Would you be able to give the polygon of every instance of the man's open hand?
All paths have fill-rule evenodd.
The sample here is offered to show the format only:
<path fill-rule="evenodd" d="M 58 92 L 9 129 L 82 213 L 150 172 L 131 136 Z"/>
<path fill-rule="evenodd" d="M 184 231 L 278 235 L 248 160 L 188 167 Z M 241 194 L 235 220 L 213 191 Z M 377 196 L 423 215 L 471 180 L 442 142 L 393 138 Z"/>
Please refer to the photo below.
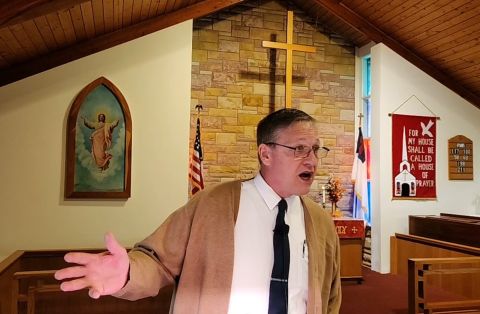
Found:
<path fill-rule="evenodd" d="M 89 296 L 96 299 L 103 295 L 110 295 L 120 290 L 125 284 L 127 280 L 129 268 L 129 259 L 125 248 L 120 245 L 111 233 L 105 234 L 105 243 L 108 251 L 103 253 L 95 254 L 79 252 L 75 252 L 67 253 L 64 258 L 66 262 L 78 265 L 59 270 L 54 274 L 57 280 L 67 280 L 61 283 L 61 289 L 64 291 L 74 291 L 89 288 Z"/>

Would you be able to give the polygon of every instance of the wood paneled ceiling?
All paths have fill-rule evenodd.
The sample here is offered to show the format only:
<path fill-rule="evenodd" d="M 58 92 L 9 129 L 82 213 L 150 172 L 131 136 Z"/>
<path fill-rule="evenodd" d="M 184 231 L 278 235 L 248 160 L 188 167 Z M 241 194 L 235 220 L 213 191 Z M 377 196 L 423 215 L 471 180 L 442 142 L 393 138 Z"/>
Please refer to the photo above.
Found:
<path fill-rule="evenodd" d="M 0 0 L 0 87 L 29 76 L 187 20 L 204 16 L 242 2 L 241 0 Z M 292 0 L 287 6 L 295 5 L 331 30 L 341 35 L 360 47 L 370 42 L 383 43 L 480 109 L 480 0 Z"/>

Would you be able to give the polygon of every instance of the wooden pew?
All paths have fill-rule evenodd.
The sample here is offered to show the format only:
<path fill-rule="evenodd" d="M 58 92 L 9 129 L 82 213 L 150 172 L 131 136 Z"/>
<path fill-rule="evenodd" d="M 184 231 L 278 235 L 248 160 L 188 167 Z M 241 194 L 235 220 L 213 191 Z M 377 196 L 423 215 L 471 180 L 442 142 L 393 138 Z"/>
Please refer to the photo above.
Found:
<path fill-rule="evenodd" d="M 62 314 L 66 313 L 73 314 L 106 314 L 110 313 L 121 314 L 133 313 L 138 314 L 165 314 L 169 313 L 171 298 L 174 286 L 163 288 L 156 297 L 133 301 L 123 300 L 108 296 L 95 300 L 90 298 L 86 290 L 66 293 L 59 291 L 59 283 L 53 277 L 54 270 L 66 267 L 67 263 L 63 262 L 63 255 L 72 250 L 40 250 L 38 251 L 17 251 L 0 263 L 0 314 Z M 74 249 L 80 251 L 96 253 L 105 250 L 93 249 Z"/>
<path fill-rule="evenodd" d="M 478 236 L 480 233 L 480 217 L 444 213 L 439 214 L 441 215 L 409 215 L 409 234 L 449 242 L 480 248 L 480 237 Z"/>
<path fill-rule="evenodd" d="M 396 233 L 395 235 L 390 238 L 390 265 L 391 273 L 398 275 L 408 275 L 408 258 L 434 258 L 465 257 L 480 256 L 480 248 L 463 245 L 419 236 Z"/>
<path fill-rule="evenodd" d="M 480 313 L 480 257 L 460 257 L 456 258 L 413 258 L 408 260 L 408 290 L 409 314 L 426 313 Z M 439 289 L 440 286 L 444 294 L 441 300 L 432 300 L 427 293 L 429 289 Z M 457 283 L 453 285 L 451 280 L 449 286 L 442 285 L 442 280 L 446 277 L 455 277 Z"/>

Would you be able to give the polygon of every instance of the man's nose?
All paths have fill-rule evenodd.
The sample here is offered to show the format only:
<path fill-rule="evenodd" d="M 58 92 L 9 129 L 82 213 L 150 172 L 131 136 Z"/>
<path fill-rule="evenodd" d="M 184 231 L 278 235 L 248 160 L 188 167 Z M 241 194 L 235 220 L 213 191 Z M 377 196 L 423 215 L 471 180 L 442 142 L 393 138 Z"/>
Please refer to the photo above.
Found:
<path fill-rule="evenodd" d="M 318 162 L 319 158 L 316 157 L 312 148 L 309 153 L 304 159 L 304 163 L 307 164 L 316 166 Z"/>

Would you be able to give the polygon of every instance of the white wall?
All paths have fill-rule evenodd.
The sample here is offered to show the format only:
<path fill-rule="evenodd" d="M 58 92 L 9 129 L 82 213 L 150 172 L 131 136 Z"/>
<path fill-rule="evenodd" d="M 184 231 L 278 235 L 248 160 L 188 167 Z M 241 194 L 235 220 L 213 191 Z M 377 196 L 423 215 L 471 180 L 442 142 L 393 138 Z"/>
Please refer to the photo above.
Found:
<path fill-rule="evenodd" d="M 75 248 L 82 247 L 103 247 L 103 234 L 108 230 L 114 232 L 123 244 L 129 246 L 146 236 L 164 220 L 168 214 L 187 200 L 188 143 L 190 123 L 191 54 L 192 50 L 192 20 L 180 24 L 0 88 L 0 203 L 0 260 L 19 249 Z M 102 75 L 116 85 L 125 97 L 130 109 L 133 127 L 132 150 L 132 196 L 127 200 L 64 200 L 65 154 L 65 130 L 68 111 L 78 92 L 89 83 Z"/>
<path fill-rule="evenodd" d="M 372 266 L 375 271 L 389 272 L 390 255 L 389 238 L 396 233 L 408 233 L 408 215 L 437 214 L 444 212 L 468 214 L 480 214 L 480 191 L 478 161 L 480 154 L 480 110 L 475 107 L 399 56 L 383 44 L 378 44 L 371 49 L 372 65 L 372 160 L 372 208 L 373 212 L 372 231 Z M 437 201 L 392 200 L 392 167 L 391 118 L 387 115 L 392 112 L 413 94 L 441 119 L 437 123 L 436 179 L 437 189 Z M 463 135 L 473 140 L 474 174 L 474 181 L 448 181 L 448 157 L 447 153 L 448 139 L 457 135 Z M 413 98 L 398 110 L 397 114 L 432 115 L 422 104 Z"/>

